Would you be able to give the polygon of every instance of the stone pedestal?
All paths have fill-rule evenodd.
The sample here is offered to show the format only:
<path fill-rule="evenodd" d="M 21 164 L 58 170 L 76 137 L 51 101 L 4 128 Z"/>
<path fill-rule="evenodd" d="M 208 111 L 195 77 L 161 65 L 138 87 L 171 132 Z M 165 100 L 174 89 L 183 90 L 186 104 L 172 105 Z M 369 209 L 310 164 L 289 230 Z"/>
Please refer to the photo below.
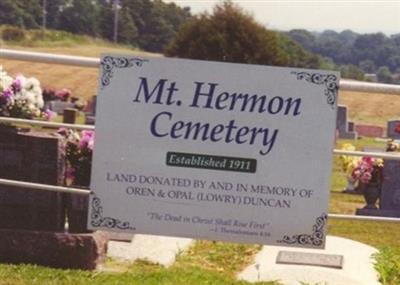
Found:
<path fill-rule="evenodd" d="M 72 234 L 18 230 L 10 230 L 0 229 L 0 262 L 5 263 L 29 263 L 52 267 L 56 268 L 94 270 L 97 265 L 105 260 L 107 249 L 107 238 L 106 234 L 99 232 L 91 234 Z"/>

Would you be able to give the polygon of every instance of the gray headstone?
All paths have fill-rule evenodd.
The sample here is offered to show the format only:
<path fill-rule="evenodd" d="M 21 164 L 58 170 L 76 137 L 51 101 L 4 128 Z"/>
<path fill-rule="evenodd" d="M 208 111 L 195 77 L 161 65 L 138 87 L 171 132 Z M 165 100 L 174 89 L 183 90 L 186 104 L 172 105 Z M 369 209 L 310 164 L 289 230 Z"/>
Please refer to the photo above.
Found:
<path fill-rule="evenodd" d="M 380 211 L 387 216 L 400 217 L 400 161 L 396 160 L 384 160 L 383 177 L 384 177 L 383 181 L 381 199 L 380 206 L 381 204 Z"/>
<path fill-rule="evenodd" d="M 281 264 L 307 265 L 327 267 L 341 269 L 343 268 L 343 255 L 324 254 L 310 253 L 305 252 L 285 251 L 279 251 L 277 258 L 276 263 Z"/>
<path fill-rule="evenodd" d="M 357 137 L 357 133 L 349 130 L 349 124 L 347 114 L 347 108 L 346 106 L 338 105 L 337 109 L 337 113 L 336 128 L 338 131 L 339 138 L 346 139 L 356 139 Z M 354 124 L 353 126 L 353 131 L 354 129 Z"/>
<path fill-rule="evenodd" d="M 91 116 L 95 116 L 96 114 L 96 108 L 97 100 L 97 96 L 93 96 L 91 100 L 89 101 L 85 112 L 87 114 L 85 115 Z"/>
<path fill-rule="evenodd" d="M 398 131 L 395 130 L 400 129 L 400 119 L 395 119 L 387 122 L 387 136 L 390 138 L 396 139 L 400 139 L 400 131 L 396 132 Z"/>
<path fill-rule="evenodd" d="M 62 115 L 64 111 L 64 109 L 70 108 L 74 108 L 75 106 L 74 104 L 70 102 L 56 101 L 51 101 L 48 106 L 50 110 L 57 113 L 58 114 Z"/>
<path fill-rule="evenodd" d="M 61 158 L 61 150 L 58 138 L 52 136 L 48 134 L 42 134 L 30 132 L 26 133 L 22 133 L 11 130 L 5 130 L 0 127 L 0 178 L 9 179 L 55 185 L 63 183 L 63 164 Z M 14 187 L 9 187 L 0 185 L 0 228 L 12 228 L 42 230 L 62 230 L 64 222 L 64 212 L 61 208 L 62 202 L 62 194 L 58 193 Z"/>

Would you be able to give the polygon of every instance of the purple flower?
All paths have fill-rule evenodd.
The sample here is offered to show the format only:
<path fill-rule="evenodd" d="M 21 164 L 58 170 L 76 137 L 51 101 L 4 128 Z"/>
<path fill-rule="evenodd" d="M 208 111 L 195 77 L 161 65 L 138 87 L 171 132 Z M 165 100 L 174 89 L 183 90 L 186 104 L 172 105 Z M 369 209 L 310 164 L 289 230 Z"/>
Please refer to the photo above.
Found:
<path fill-rule="evenodd" d="M 14 81 L 13 80 L 12 87 L 15 91 L 15 92 L 19 92 L 22 88 L 22 84 L 21 75 L 19 77 L 18 75 Z"/>
<path fill-rule="evenodd" d="M 12 97 L 13 95 L 13 93 L 11 89 L 9 88 L 7 89 L 5 89 L 2 93 L 1 95 L 7 99 Z"/>
<path fill-rule="evenodd" d="M 44 116 L 46 120 L 53 120 L 56 116 L 57 118 L 57 113 L 52 111 L 48 109 L 44 112 Z"/>

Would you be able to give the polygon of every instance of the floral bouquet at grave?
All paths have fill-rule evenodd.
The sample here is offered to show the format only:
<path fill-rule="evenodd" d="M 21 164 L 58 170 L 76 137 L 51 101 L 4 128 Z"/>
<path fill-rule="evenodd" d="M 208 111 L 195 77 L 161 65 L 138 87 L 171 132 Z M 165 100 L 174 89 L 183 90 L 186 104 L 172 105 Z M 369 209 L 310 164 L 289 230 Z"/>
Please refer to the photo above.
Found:
<path fill-rule="evenodd" d="M 40 86 L 40 82 L 35 78 L 27 78 L 22 75 L 19 75 L 14 78 L 10 76 L 3 69 L 0 65 L 0 116 L 11 117 L 25 119 L 44 119 L 48 120 L 52 118 L 54 112 L 48 111 L 43 111 L 44 103 L 42 95 L 42 90 Z"/>
<path fill-rule="evenodd" d="M 370 157 L 362 157 L 357 164 L 353 170 L 351 175 L 354 180 L 360 184 L 366 184 L 373 183 L 377 185 L 381 183 L 382 177 L 383 161 L 384 160 Z"/>
<path fill-rule="evenodd" d="M 387 141 L 386 150 L 388 152 L 394 152 L 400 150 L 400 145 L 393 140 L 395 139 L 390 139 Z"/>
<path fill-rule="evenodd" d="M 360 159 L 359 157 L 345 155 L 341 155 L 339 158 L 341 163 L 343 173 L 344 172 L 346 176 L 346 178 L 348 183 L 344 191 L 349 191 L 351 192 L 355 190 L 355 186 L 356 182 L 352 177 L 352 173 L 354 169 L 357 165 Z M 348 143 L 342 145 L 341 150 L 351 151 L 355 151 L 356 149 L 352 144 Z"/>
<path fill-rule="evenodd" d="M 78 132 L 70 129 L 66 129 L 62 128 L 64 129 L 59 129 L 58 133 L 64 138 L 63 145 L 65 151 L 66 169 L 66 184 L 69 185 L 82 186 L 86 187 L 90 185 L 90 180 L 92 160 L 93 149 L 95 136 L 95 131 L 84 131 Z"/>

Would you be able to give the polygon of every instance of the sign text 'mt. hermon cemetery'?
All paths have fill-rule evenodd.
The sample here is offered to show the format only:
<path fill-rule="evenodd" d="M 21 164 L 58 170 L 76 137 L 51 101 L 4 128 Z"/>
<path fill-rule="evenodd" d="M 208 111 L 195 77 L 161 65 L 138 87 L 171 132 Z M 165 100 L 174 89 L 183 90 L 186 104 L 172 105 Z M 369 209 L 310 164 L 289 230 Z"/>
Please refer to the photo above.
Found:
<path fill-rule="evenodd" d="M 92 229 L 104 229 L 205 239 L 311 247 L 324 247 L 335 122 L 338 79 L 337 73 L 323 71 L 161 58 L 137 58 L 128 56 L 104 55 L 102 59 L 96 125 L 96 140 L 93 164 L 89 220 L 87 225 Z"/>

